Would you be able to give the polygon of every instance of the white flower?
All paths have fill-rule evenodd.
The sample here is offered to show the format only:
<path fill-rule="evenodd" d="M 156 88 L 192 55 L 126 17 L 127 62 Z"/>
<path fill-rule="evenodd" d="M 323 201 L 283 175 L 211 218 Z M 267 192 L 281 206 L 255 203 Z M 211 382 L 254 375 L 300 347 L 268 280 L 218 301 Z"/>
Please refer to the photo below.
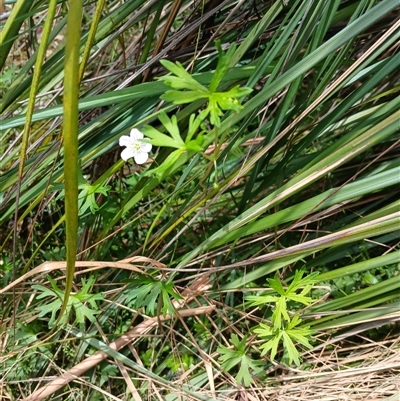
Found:
<path fill-rule="evenodd" d="M 120 146 L 127 146 L 121 153 L 121 158 L 126 161 L 130 158 L 134 158 L 135 162 L 138 164 L 142 164 L 146 162 L 148 158 L 148 153 L 152 150 L 152 145 L 147 142 L 141 141 L 144 137 L 143 133 L 142 133 L 134 127 L 130 132 L 130 136 L 121 136 L 119 140 Z"/>

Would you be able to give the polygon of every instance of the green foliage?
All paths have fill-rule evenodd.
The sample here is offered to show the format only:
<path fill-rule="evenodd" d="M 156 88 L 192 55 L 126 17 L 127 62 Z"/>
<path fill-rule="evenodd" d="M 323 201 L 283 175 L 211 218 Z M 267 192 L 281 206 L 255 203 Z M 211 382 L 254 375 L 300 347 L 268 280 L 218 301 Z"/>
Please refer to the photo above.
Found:
<path fill-rule="evenodd" d="M 171 301 L 170 297 L 173 297 L 176 301 L 182 299 L 182 296 L 174 290 L 174 283 L 169 283 L 149 277 L 139 277 L 141 278 L 129 280 L 130 284 L 125 292 L 126 297 L 126 302 L 133 308 L 138 309 L 143 308 L 144 312 L 151 315 L 155 315 L 156 310 L 158 314 L 161 311 L 164 315 L 168 314 L 172 315 L 175 313 L 175 309 Z"/>
<path fill-rule="evenodd" d="M 78 197 L 78 203 L 79 213 L 81 216 L 85 214 L 88 208 L 93 215 L 99 210 L 99 206 L 97 205 L 96 198 L 96 194 L 101 194 L 107 197 L 108 193 L 112 186 L 104 186 L 105 182 L 94 185 L 89 184 L 86 180 L 84 182 L 80 183 L 78 187 L 80 190 Z"/>
<path fill-rule="evenodd" d="M 308 348 L 312 348 L 308 341 L 314 332 L 307 326 L 301 325 L 302 321 L 297 313 L 290 317 L 288 307 L 288 302 L 293 301 L 296 303 L 300 303 L 306 306 L 310 305 L 313 301 L 311 297 L 306 296 L 312 289 L 318 275 L 317 271 L 303 278 L 304 271 L 298 270 L 295 274 L 293 279 L 289 286 L 285 289 L 276 274 L 274 279 L 267 279 L 270 286 L 278 295 L 270 295 L 248 296 L 249 306 L 265 306 L 269 304 L 274 304 L 274 310 L 272 316 L 272 327 L 262 323 L 253 331 L 266 342 L 260 346 L 262 356 L 270 352 L 270 359 L 274 360 L 278 351 L 278 347 L 283 344 L 286 356 L 286 361 L 290 364 L 294 363 L 300 365 L 299 352 L 293 342 L 299 343 Z"/>
<path fill-rule="evenodd" d="M 148 125 L 142 128 L 143 134 L 150 138 L 150 143 L 155 146 L 176 148 L 159 167 L 146 172 L 147 177 L 154 174 L 160 178 L 171 169 L 185 152 L 193 152 L 198 153 L 203 151 L 204 135 L 207 129 L 203 122 L 208 116 L 212 127 L 220 127 L 221 123 L 220 117 L 224 114 L 224 111 L 232 110 L 238 112 L 242 107 L 238 99 L 252 93 L 251 88 L 237 86 L 225 92 L 215 92 L 227 71 L 236 48 L 235 44 L 231 46 L 227 53 L 223 52 L 218 41 L 216 43 L 219 54 L 217 68 L 213 74 L 209 89 L 205 87 L 194 79 L 179 62 L 173 63 L 167 60 L 161 60 L 161 64 L 174 75 L 162 76 L 159 80 L 177 90 L 167 90 L 160 98 L 178 105 L 195 102 L 197 100 L 205 99 L 209 102 L 205 110 L 190 114 L 187 134 L 184 141 L 179 129 L 177 117 L 173 115 L 170 119 L 163 110 L 159 113 L 158 118 L 170 136 L 165 135 L 153 127 Z M 196 133 L 196 138 L 192 139 Z M 197 132 L 200 127 L 200 132 Z"/>
<path fill-rule="evenodd" d="M 181 370 L 186 371 L 193 366 L 194 361 L 193 357 L 186 353 L 184 353 L 181 358 L 178 358 L 175 354 L 171 354 L 167 357 L 165 362 L 166 366 L 172 370 L 172 372 L 176 373 Z"/>
<path fill-rule="evenodd" d="M 99 382 L 100 386 L 101 386 L 108 381 L 110 377 L 114 377 L 118 375 L 119 371 L 118 367 L 114 365 L 110 364 L 105 365 L 107 366 L 102 367 L 100 374 L 100 378 Z"/>
<path fill-rule="evenodd" d="M 283 344 L 287 356 L 285 358 L 288 364 L 292 364 L 293 362 L 297 365 L 300 365 L 299 352 L 294 343 L 297 342 L 310 349 L 313 348 L 309 342 L 310 336 L 316 332 L 312 330 L 307 326 L 297 327 L 303 322 L 296 313 L 292 319 L 286 322 L 279 328 L 267 326 L 266 324 L 260 323 L 259 327 L 253 330 L 264 340 L 269 340 L 261 345 L 259 349 L 262 349 L 262 356 L 270 352 L 270 356 L 271 360 L 274 360 L 278 351 L 278 347 Z"/>
<path fill-rule="evenodd" d="M 102 195 L 107 197 L 111 187 L 110 185 L 105 185 L 105 179 L 101 182 L 97 182 L 92 185 L 85 179 L 82 173 L 81 169 L 79 169 L 78 176 L 78 188 L 79 192 L 78 197 L 78 202 L 79 216 L 83 217 L 89 209 L 92 214 L 95 214 L 100 208 L 96 201 L 96 195 Z M 62 185 L 58 184 L 54 184 L 54 190 L 58 190 L 62 189 L 57 198 L 58 199 L 63 199 L 65 196 L 65 192 Z"/>
<path fill-rule="evenodd" d="M 233 347 L 220 346 L 217 350 L 220 354 L 221 366 L 224 371 L 229 371 L 236 366 L 240 369 L 235 377 L 238 384 L 242 384 L 247 387 L 253 382 L 252 374 L 252 370 L 256 372 L 260 371 L 260 367 L 261 362 L 256 361 L 249 357 L 246 351 L 247 346 L 246 343 L 247 339 L 246 335 L 241 341 L 236 334 L 232 334 L 230 340 Z"/>
<path fill-rule="evenodd" d="M 318 274 L 318 271 L 303 278 L 304 270 L 298 270 L 295 274 L 291 284 L 285 289 L 279 279 L 277 273 L 273 279 L 267 279 L 269 286 L 280 296 L 271 295 L 249 296 L 246 299 L 250 302 L 250 306 L 257 306 L 261 305 L 264 306 L 271 303 L 275 304 L 274 311 L 272 317 L 274 328 L 278 329 L 282 327 L 282 318 L 289 323 L 290 319 L 287 308 L 287 303 L 290 301 L 298 302 L 306 306 L 312 302 L 312 298 L 306 296 L 311 290 Z M 297 292 L 301 289 L 300 293 Z"/>
<path fill-rule="evenodd" d="M 72 311 L 75 313 L 75 321 L 79 324 L 84 324 L 86 319 L 87 319 L 93 323 L 96 319 L 95 315 L 99 313 L 96 301 L 102 301 L 105 297 L 101 294 L 91 294 L 94 281 L 94 277 L 92 276 L 86 281 L 82 278 L 82 289 L 77 293 L 71 293 L 68 302 L 66 310 L 59 323 L 62 325 L 67 322 Z M 35 307 L 39 312 L 39 317 L 42 317 L 48 314 L 51 314 L 48 326 L 51 328 L 54 324 L 56 320 L 56 315 L 62 304 L 64 293 L 57 285 L 55 281 L 49 276 L 47 276 L 52 288 L 48 288 L 41 285 L 33 284 L 32 288 L 38 291 L 37 299 L 51 298 L 46 300 L 46 304 Z M 86 301 L 90 304 L 91 308 L 85 305 Z"/>
<path fill-rule="evenodd" d="M 205 117 L 203 112 L 196 116 L 193 114 L 190 116 L 188 132 L 185 140 L 182 139 L 179 128 L 176 116 L 172 116 L 170 120 L 165 112 L 160 112 L 158 116 L 160 121 L 171 136 L 167 136 L 151 126 L 144 126 L 141 130 L 145 136 L 149 137 L 152 144 L 156 146 L 169 147 L 176 148 L 160 166 L 147 172 L 146 175 L 156 174 L 160 177 L 166 172 L 173 167 L 176 162 L 181 155 L 186 152 L 199 152 L 203 151 L 203 131 L 198 133 L 195 139 L 191 139 L 200 126 Z"/>
<path fill-rule="evenodd" d="M 35 344 L 39 343 L 38 333 L 42 331 L 43 327 L 36 321 L 28 324 L 17 322 L 16 326 L 9 331 L 7 335 L 14 337 L 16 342 L 13 348 L 4 350 L 8 353 L 11 353 L 11 357 L 4 359 L 0 365 L 0 374 L 3 379 L 12 380 L 29 380 L 32 373 L 32 364 L 34 365 L 37 372 L 38 372 L 45 368 L 52 357 L 52 354 L 48 348 L 44 344 L 40 344 L 36 349 Z M 2 355 L 6 355 L 4 351 Z"/>
<path fill-rule="evenodd" d="M 224 76 L 227 72 L 233 56 L 236 50 L 236 46 L 232 44 L 226 53 L 223 52 L 219 43 L 217 40 L 216 44 L 219 54 L 217 67 L 212 77 L 209 88 L 207 88 L 195 80 L 185 69 L 179 62 L 173 63 L 167 60 L 161 60 L 161 64 L 175 76 L 167 76 L 159 77 L 165 84 L 175 89 L 166 91 L 161 97 L 163 100 L 177 104 L 193 103 L 197 100 L 206 99 L 208 102 L 207 108 L 202 112 L 202 119 L 206 118 L 209 114 L 211 124 L 216 127 L 220 127 L 221 123 L 220 117 L 224 114 L 223 111 L 232 110 L 238 112 L 242 107 L 238 99 L 248 95 L 252 92 L 252 88 L 236 86 L 225 92 L 216 92 Z"/>

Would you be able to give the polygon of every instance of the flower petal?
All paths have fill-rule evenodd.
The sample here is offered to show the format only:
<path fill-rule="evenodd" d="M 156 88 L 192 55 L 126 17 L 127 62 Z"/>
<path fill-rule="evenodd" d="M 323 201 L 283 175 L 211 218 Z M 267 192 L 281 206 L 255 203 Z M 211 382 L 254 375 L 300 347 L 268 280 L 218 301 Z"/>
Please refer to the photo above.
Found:
<path fill-rule="evenodd" d="M 139 152 L 135 152 L 134 159 L 137 164 L 143 164 L 147 161 L 148 157 L 148 153 L 147 152 L 137 151 Z"/>
<path fill-rule="evenodd" d="M 125 161 L 129 160 L 128 159 L 136 156 L 136 151 L 135 153 L 131 147 L 126 147 L 121 153 L 121 158 Z"/>
<path fill-rule="evenodd" d="M 143 139 L 144 135 L 139 130 L 135 128 L 133 128 L 130 132 L 130 138 L 134 140 Z"/>
<path fill-rule="evenodd" d="M 121 146 L 125 146 L 130 147 L 132 144 L 132 139 L 128 136 L 121 136 L 119 139 L 119 145 Z"/>
<path fill-rule="evenodd" d="M 141 149 L 142 153 L 143 152 L 149 153 L 151 151 L 152 147 L 152 145 L 150 143 L 142 141 L 140 141 Z"/>

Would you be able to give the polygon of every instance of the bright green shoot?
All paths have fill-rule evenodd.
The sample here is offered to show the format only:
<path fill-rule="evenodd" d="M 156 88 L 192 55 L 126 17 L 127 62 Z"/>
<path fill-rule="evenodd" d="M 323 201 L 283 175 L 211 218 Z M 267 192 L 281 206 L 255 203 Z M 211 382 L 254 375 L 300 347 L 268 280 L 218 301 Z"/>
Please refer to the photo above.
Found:
<path fill-rule="evenodd" d="M 206 177 L 213 165 L 216 166 L 216 160 L 225 138 L 218 139 L 218 130 L 221 124 L 221 118 L 226 111 L 238 112 L 242 107 L 239 99 L 251 93 L 252 88 L 236 86 L 225 92 L 216 91 L 228 69 L 236 48 L 233 44 L 226 53 L 223 52 L 219 42 L 215 42 L 218 52 L 218 63 L 210 84 L 208 88 L 202 85 L 191 76 L 179 62 L 173 63 L 167 60 L 161 60 L 161 64 L 173 74 L 158 78 L 173 89 L 167 91 L 160 98 L 177 105 L 191 103 L 197 100 L 207 100 L 207 106 L 196 116 L 190 115 L 189 129 L 185 141 L 181 139 L 175 115 L 169 122 L 164 114 L 160 115 L 160 120 L 173 138 L 161 137 L 159 131 L 149 128 L 142 132 L 152 139 L 152 144 L 158 146 L 166 146 L 178 148 L 167 159 L 164 163 L 166 167 L 160 166 L 161 170 L 156 169 L 156 173 L 162 172 L 175 163 L 184 151 L 202 152 L 202 137 L 204 129 L 197 135 L 196 139 L 192 140 L 193 135 L 207 117 L 214 130 L 215 138 L 214 154 L 209 167 L 205 176 Z M 217 175 L 215 179 L 217 185 Z M 208 159 L 210 158 L 203 154 Z"/>
<path fill-rule="evenodd" d="M 253 331 L 261 337 L 269 340 L 261 346 L 263 356 L 270 351 L 270 357 L 273 361 L 278 351 L 278 347 L 282 342 L 286 353 L 284 358 L 290 364 L 294 362 L 296 365 L 300 365 L 299 353 L 294 344 L 296 342 L 301 344 L 310 349 L 309 340 L 313 331 L 307 326 L 298 327 L 302 321 L 297 313 L 291 318 L 288 309 L 288 302 L 292 301 L 298 303 L 308 306 L 313 302 L 312 298 L 307 295 L 312 289 L 316 277 L 319 273 L 313 273 L 303 278 L 304 272 L 299 270 L 296 273 L 290 285 L 285 289 L 282 284 L 277 275 L 272 279 L 267 280 L 270 286 L 277 295 L 248 296 L 246 301 L 250 301 L 250 306 L 262 306 L 274 304 L 274 308 L 272 316 L 272 327 L 262 323 Z"/>
<path fill-rule="evenodd" d="M 314 331 L 307 326 L 298 327 L 302 321 L 299 317 L 299 315 L 294 315 L 293 319 L 286 324 L 284 324 L 282 328 L 277 329 L 266 325 L 262 323 L 253 331 L 260 337 L 269 340 L 260 346 L 262 350 L 261 356 L 263 356 L 269 352 L 271 360 L 274 360 L 278 351 L 278 347 L 282 341 L 285 350 L 285 354 L 283 358 L 290 366 L 293 362 L 297 365 L 300 365 L 299 352 L 294 343 L 295 342 L 299 343 L 308 348 L 311 349 L 312 347 L 309 340 Z"/>
<path fill-rule="evenodd" d="M 215 42 L 219 53 L 217 66 L 212 78 L 209 88 L 207 88 L 194 79 L 179 62 L 173 63 L 167 60 L 160 60 L 161 64 L 176 76 L 165 76 L 158 78 L 173 89 L 165 92 L 161 99 L 178 105 L 183 104 L 191 103 L 197 100 L 206 99 L 208 103 L 205 117 L 209 115 L 211 126 L 220 127 L 221 123 L 220 117 L 224 114 L 223 111 L 239 111 L 242 107 L 238 99 L 251 93 L 253 89 L 246 87 L 241 87 L 238 85 L 226 92 L 216 92 L 224 76 L 228 70 L 229 64 L 237 47 L 232 45 L 226 54 L 222 50 L 219 42 Z"/>
<path fill-rule="evenodd" d="M 250 296 L 246 299 L 251 302 L 249 306 L 257 306 L 275 303 L 275 309 L 272 318 L 275 328 L 278 329 L 282 327 L 282 318 L 288 322 L 291 321 L 287 309 L 287 301 L 294 301 L 302 304 L 306 306 L 310 305 L 312 301 L 311 297 L 306 296 L 311 290 L 316 277 L 319 273 L 314 273 L 306 277 L 302 278 L 304 271 L 296 271 L 294 278 L 290 285 L 285 290 L 277 275 L 272 279 L 267 280 L 270 286 L 279 296 L 271 295 Z M 300 293 L 297 292 L 301 289 Z"/>

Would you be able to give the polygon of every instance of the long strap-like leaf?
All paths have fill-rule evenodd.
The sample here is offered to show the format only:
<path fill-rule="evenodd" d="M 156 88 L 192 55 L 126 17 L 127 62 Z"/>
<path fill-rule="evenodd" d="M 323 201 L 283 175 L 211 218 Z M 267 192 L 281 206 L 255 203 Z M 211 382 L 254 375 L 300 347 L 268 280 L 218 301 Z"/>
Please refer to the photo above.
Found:
<path fill-rule="evenodd" d="M 66 230 L 66 252 L 67 258 L 66 281 L 65 291 L 63 303 L 58 318 L 58 322 L 65 312 L 72 287 L 75 268 L 77 241 L 78 219 L 78 110 L 79 86 L 79 62 L 80 38 L 82 11 L 82 0 L 70 0 L 68 3 L 69 8 L 68 12 L 67 23 L 65 53 L 63 113 L 64 122 L 63 126 L 64 158 L 65 198 Z"/>

